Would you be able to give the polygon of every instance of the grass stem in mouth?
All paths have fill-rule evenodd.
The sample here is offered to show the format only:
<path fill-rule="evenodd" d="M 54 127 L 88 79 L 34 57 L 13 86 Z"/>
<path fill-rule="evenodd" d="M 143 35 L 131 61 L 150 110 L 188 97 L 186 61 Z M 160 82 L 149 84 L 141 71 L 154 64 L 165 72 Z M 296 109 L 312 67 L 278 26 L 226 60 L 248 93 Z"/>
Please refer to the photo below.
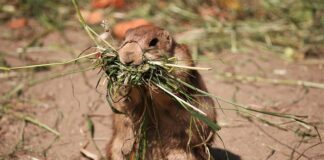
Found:
<path fill-rule="evenodd" d="M 196 107 L 182 99 L 171 92 L 160 85 L 156 83 L 152 83 L 162 90 L 168 94 L 173 97 L 178 101 L 179 101 L 184 104 L 188 106 L 194 110 L 205 116 L 206 116 L 208 115 Z"/>
<path fill-rule="evenodd" d="M 181 65 L 166 63 L 165 63 L 161 61 L 148 61 L 149 64 L 162 66 L 165 67 L 165 66 L 170 67 L 181 68 L 185 69 L 198 70 L 210 70 L 213 68 L 198 67 L 189 66 Z"/>

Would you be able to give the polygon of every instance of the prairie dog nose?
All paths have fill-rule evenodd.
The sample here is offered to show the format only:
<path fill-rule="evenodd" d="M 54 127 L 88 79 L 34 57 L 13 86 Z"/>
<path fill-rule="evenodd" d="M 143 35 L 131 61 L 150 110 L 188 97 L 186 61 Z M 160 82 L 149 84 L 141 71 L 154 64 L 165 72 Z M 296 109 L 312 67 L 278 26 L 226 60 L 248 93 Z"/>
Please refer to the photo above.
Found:
<path fill-rule="evenodd" d="M 120 61 L 124 64 L 127 65 L 135 65 L 133 66 L 139 65 L 143 63 L 143 56 L 142 51 L 140 47 L 137 43 L 131 42 L 133 43 L 128 43 L 123 46 L 119 51 L 118 53 Z"/>
<path fill-rule="evenodd" d="M 124 64 L 128 66 L 133 64 L 134 63 L 134 59 L 135 53 L 133 52 L 126 51 L 122 57 L 121 59 L 120 57 L 120 61 Z"/>

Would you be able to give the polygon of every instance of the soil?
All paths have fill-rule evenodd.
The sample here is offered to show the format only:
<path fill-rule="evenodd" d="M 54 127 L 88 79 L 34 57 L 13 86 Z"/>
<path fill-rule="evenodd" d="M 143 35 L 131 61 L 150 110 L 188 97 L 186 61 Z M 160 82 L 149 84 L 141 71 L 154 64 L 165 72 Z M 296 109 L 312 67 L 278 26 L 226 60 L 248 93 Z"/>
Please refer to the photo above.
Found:
<path fill-rule="evenodd" d="M 60 160 L 67 159 L 87 159 L 79 150 L 84 149 L 95 155 L 105 154 L 105 146 L 112 135 L 111 124 L 111 118 L 112 112 L 105 99 L 105 86 L 100 83 L 97 89 L 95 87 L 100 76 L 97 74 L 98 70 L 91 70 L 84 74 L 78 73 L 40 82 L 30 86 L 23 86 L 16 96 L 1 101 L 1 107 L 7 106 L 16 113 L 26 114 L 61 133 L 59 137 L 49 131 L 15 116 L 11 111 L 0 115 L 0 159 L 56 159 Z M 255 82 L 246 82 L 230 79 L 226 79 L 218 73 L 229 72 L 244 75 L 263 77 L 269 79 L 290 79 L 324 83 L 324 64 L 309 64 L 284 60 L 279 54 L 253 49 L 238 53 L 210 53 L 203 56 L 198 62 L 199 66 L 213 67 L 213 71 L 201 71 L 210 92 L 215 95 L 260 109 L 308 116 L 307 121 L 312 122 L 318 122 L 318 130 L 321 136 L 324 137 L 324 89 L 305 87 L 301 85 L 273 84 L 265 81 Z M 218 120 L 222 128 L 218 133 L 220 138 L 215 138 L 213 153 L 218 159 L 226 159 L 225 152 L 229 153 L 230 159 L 237 160 L 247 160 L 312 159 L 317 160 L 324 159 L 324 145 L 320 144 L 310 149 L 305 149 L 319 142 L 319 138 L 302 137 L 290 132 L 281 130 L 259 122 L 254 119 L 250 120 L 234 111 L 218 109 Z M 24 46 L 30 41 L 27 37 L 21 40 L 13 39 L 4 36 L 0 37 L 0 50 L 7 64 L 14 66 L 52 62 L 60 60 L 70 59 L 92 44 L 83 31 L 77 31 L 70 29 L 63 33 L 53 32 L 41 39 L 41 47 L 35 47 L 26 53 L 18 54 L 16 49 Z M 66 65 L 46 69 L 35 72 L 27 71 L 17 71 L 13 77 L 0 77 L 0 93 L 5 94 L 21 84 L 25 84 L 33 80 L 65 72 L 73 68 L 77 68 L 77 65 Z M 98 151 L 91 139 L 91 132 L 89 128 L 89 119 L 93 122 L 94 130 L 93 138 L 99 149 Z M 272 122 L 280 122 L 278 118 L 257 114 L 258 117 L 268 118 Z M 233 107 L 225 103 L 221 102 L 223 108 Z M 0 27 L 2 31 L 13 32 Z"/>

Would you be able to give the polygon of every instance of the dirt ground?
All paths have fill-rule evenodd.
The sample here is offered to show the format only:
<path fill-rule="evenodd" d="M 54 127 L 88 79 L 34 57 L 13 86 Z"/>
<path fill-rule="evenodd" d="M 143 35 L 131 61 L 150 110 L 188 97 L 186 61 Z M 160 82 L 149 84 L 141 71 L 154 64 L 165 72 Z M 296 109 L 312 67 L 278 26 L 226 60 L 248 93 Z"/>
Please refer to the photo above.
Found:
<path fill-rule="evenodd" d="M 63 160 L 86 159 L 79 151 L 83 149 L 96 155 L 105 154 L 105 146 L 111 135 L 111 117 L 112 113 L 105 99 L 105 85 L 100 84 L 96 90 L 95 87 L 100 75 L 97 74 L 98 70 L 89 71 L 84 74 L 78 73 L 48 80 L 31 83 L 32 80 L 44 78 L 66 72 L 78 65 L 66 65 L 56 67 L 46 68 L 33 73 L 29 71 L 15 71 L 10 74 L 1 73 L 0 86 L 0 94 L 7 95 L 13 93 L 10 98 L 1 97 L 1 107 L 9 107 L 8 112 L 0 114 L 0 159 L 11 159 L 32 160 L 36 159 Z M 210 92 L 230 100 L 235 100 L 240 103 L 249 105 L 257 109 L 265 109 L 271 111 L 282 112 L 308 116 L 307 121 L 317 123 L 320 135 L 324 137 L 324 89 L 305 87 L 301 85 L 275 84 L 265 81 L 234 80 L 232 76 L 224 79 L 223 72 L 262 77 L 269 79 L 287 79 L 309 81 L 324 84 L 324 64 L 311 64 L 304 62 L 290 62 L 281 58 L 279 54 L 262 51 L 258 49 L 251 49 L 237 53 L 212 53 L 202 56 L 198 62 L 199 66 L 213 67 L 213 71 L 201 71 Z M 263 160 L 306 159 L 319 160 L 324 159 L 324 145 L 320 144 L 310 149 L 306 149 L 319 142 L 319 138 L 301 137 L 291 132 L 283 131 L 252 119 L 250 120 L 230 110 L 218 111 L 218 120 L 222 128 L 219 133 L 226 148 L 223 145 L 220 139 L 216 138 L 213 153 L 217 159 L 226 159 L 224 149 L 230 153 L 230 159 L 237 160 Z M 20 40 L 1 37 L 0 42 L 1 53 L 7 64 L 14 66 L 52 62 L 62 60 L 70 59 L 92 44 L 83 31 L 70 29 L 61 34 L 57 32 L 51 33 L 43 38 L 41 47 L 29 48 L 26 53 L 18 54 L 19 48 L 25 46 L 30 40 L 26 38 Z M 27 115 L 50 127 L 59 132 L 59 137 L 45 129 L 30 122 L 20 115 Z M 98 145 L 97 150 L 91 138 L 89 127 L 90 119 L 94 124 L 94 142 Z M 280 122 L 278 118 L 266 117 L 272 121 Z M 223 108 L 234 107 L 221 102 Z M 7 28 L 0 28 L 5 33 Z M 63 33 L 67 39 L 61 38 Z M 264 115 L 257 114 L 258 118 Z"/>

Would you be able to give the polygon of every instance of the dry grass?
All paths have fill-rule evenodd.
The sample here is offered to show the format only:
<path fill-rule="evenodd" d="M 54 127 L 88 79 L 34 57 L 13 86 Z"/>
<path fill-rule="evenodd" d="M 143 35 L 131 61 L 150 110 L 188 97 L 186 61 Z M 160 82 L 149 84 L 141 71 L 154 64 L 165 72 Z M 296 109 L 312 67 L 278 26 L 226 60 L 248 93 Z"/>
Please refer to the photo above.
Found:
<path fill-rule="evenodd" d="M 118 58 L 116 49 L 108 42 L 100 38 L 99 34 L 86 24 L 83 19 L 78 8 L 75 0 L 72 0 L 78 13 L 80 22 L 87 33 L 96 45 L 95 52 L 66 61 L 62 62 L 46 64 L 27 66 L 8 68 L 10 67 L 0 67 L 0 70 L 9 71 L 19 69 L 23 69 L 70 64 L 74 62 L 91 58 L 90 63 L 92 64 L 87 69 L 101 68 L 106 79 L 108 79 L 107 88 L 109 95 L 114 95 L 113 91 L 117 88 L 124 85 L 151 86 L 157 87 L 172 97 L 192 115 L 193 119 L 203 121 L 217 132 L 221 128 L 218 124 L 208 119 L 203 112 L 193 105 L 193 98 L 185 90 L 177 86 L 184 86 L 198 92 L 204 96 L 208 96 L 213 98 L 217 101 L 222 101 L 232 105 L 232 108 L 217 107 L 217 109 L 230 110 L 234 111 L 247 118 L 257 120 L 263 123 L 280 129 L 284 131 L 290 131 L 295 133 L 300 136 L 311 137 L 318 136 L 320 144 L 322 139 L 320 138 L 316 126 L 305 121 L 306 116 L 300 116 L 254 109 L 252 107 L 239 104 L 208 93 L 198 89 L 183 81 L 172 76 L 171 71 L 181 68 L 203 70 L 209 70 L 205 68 L 182 66 L 174 65 L 175 59 L 171 58 L 165 58 L 160 61 L 148 61 L 136 68 L 123 65 Z M 242 37 L 247 34 L 252 37 L 256 35 L 265 34 L 265 42 L 261 46 L 277 48 L 277 44 L 282 50 L 282 46 L 287 46 L 282 44 L 285 40 L 274 43 L 275 41 L 268 41 L 269 37 L 267 33 L 272 34 L 276 31 L 278 33 L 289 31 L 295 31 L 295 28 L 291 29 L 288 24 L 277 24 L 269 25 L 264 23 L 260 24 L 255 24 L 261 26 L 259 31 L 249 30 L 255 23 L 250 23 L 242 24 L 238 22 L 234 24 L 228 23 L 228 26 L 219 25 L 219 27 L 206 29 L 199 33 L 204 34 L 208 33 L 219 34 L 232 35 L 226 43 L 233 51 L 237 50 L 238 37 Z M 140 136 L 140 146 L 137 154 L 137 158 L 142 157 L 139 155 L 144 155 L 147 142 L 145 136 L 145 119 L 144 119 L 138 132 Z M 29 121 L 58 135 L 58 133 L 43 125 L 29 118 L 25 121 Z M 170 7 L 172 9 L 181 12 L 183 16 L 191 14 L 178 9 Z M 271 121 L 269 116 L 278 117 L 280 122 Z M 287 127 L 282 121 L 286 123 L 292 123 L 296 125 L 295 127 Z M 217 23 L 212 21 L 206 21 L 209 23 Z M 180 93 L 180 97 L 173 93 Z M 320 40 L 324 38 L 318 36 Z M 198 17 L 190 15 L 189 17 Z M 281 29 L 278 31 L 278 25 Z M 207 48 L 211 46 L 206 44 Z M 250 43 L 250 41 L 243 43 Z M 62 76 L 66 74 L 59 74 Z M 234 77 L 238 79 L 240 77 Z"/>

